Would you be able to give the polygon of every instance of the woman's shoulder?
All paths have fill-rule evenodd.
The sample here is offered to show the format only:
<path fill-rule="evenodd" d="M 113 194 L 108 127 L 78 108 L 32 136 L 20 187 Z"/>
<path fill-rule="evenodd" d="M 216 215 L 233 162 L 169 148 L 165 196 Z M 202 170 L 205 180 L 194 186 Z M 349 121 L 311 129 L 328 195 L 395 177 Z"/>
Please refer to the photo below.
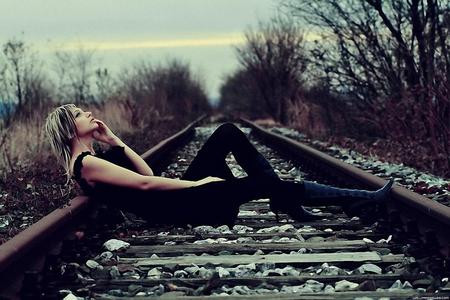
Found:
<path fill-rule="evenodd" d="M 84 157 L 88 155 L 91 155 L 96 156 L 89 151 L 84 151 L 79 154 L 73 157 L 71 161 L 70 165 L 72 172 L 72 178 L 78 179 L 79 177 L 80 179 L 80 170 L 82 166 L 82 161 Z"/>

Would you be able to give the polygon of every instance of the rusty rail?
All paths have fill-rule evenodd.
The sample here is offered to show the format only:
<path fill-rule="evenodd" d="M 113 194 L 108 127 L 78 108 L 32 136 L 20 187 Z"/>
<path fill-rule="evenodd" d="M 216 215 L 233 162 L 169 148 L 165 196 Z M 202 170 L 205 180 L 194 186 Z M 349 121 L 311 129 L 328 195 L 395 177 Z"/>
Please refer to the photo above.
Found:
<path fill-rule="evenodd" d="M 0 246 L 0 295 L 7 291 L 7 295 L 19 290 L 24 276 L 24 271 L 35 271 L 41 269 L 44 262 L 46 254 L 59 246 L 62 240 L 70 231 L 74 226 L 80 222 L 86 215 L 91 206 L 89 197 L 83 196 L 78 196 L 70 200 L 68 204 L 61 208 L 56 209 L 47 215 Z M 161 167 L 162 162 L 171 151 L 183 144 L 195 135 L 195 128 L 207 115 L 203 115 L 198 118 L 189 124 L 182 130 L 170 137 L 162 141 L 140 156 L 150 164 L 155 164 L 157 168 Z"/>
<path fill-rule="evenodd" d="M 424 238 L 429 239 L 433 233 L 440 243 L 441 252 L 448 257 L 450 256 L 450 207 L 446 206 L 398 185 L 393 184 L 391 196 L 392 200 L 391 210 L 399 211 L 402 218 L 405 223 L 413 221 L 423 234 Z M 334 174 L 338 174 L 345 177 L 354 182 L 375 188 L 379 188 L 385 184 L 385 180 L 381 178 L 342 161 L 302 143 L 276 133 L 271 132 L 245 118 L 241 118 L 242 122 L 252 128 L 255 135 L 265 142 L 292 155 L 302 161 L 307 161 Z"/>

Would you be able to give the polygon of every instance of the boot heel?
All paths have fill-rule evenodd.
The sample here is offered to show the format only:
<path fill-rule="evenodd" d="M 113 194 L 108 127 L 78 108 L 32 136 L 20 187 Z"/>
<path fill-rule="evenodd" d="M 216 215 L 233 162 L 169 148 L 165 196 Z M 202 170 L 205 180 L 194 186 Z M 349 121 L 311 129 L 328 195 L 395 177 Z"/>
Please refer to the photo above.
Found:
<path fill-rule="evenodd" d="M 290 216 L 294 220 L 298 222 L 304 222 L 315 221 L 323 218 L 321 214 L 318 215 L 310 212 L 303 208 L 300 202 L 296 203 L 292 201 L 282 202 L 278 199 L 274 199 L 270 198 L 270 202 L 269 204 L 270 208 L 275 214 L 277 222 L 280 224 L 279 213 L 284 213 Z"/>
<path fill-rule="evenodd" d="M 269 206 L 272 212 L 274 212 L 277 224 L 278 223 L 280 223 L 279 215 L 280 211 L 281 210 L 277 207 L 275 207 L 275 205 L 273 201 L 271 200 L 270 199 Z"/>
<path fill-rule="evenodd" d="M 279 211 L 274 212 L 275 214 L 276 222 L 279 223 L 280 223 L 279 215 Z"/>

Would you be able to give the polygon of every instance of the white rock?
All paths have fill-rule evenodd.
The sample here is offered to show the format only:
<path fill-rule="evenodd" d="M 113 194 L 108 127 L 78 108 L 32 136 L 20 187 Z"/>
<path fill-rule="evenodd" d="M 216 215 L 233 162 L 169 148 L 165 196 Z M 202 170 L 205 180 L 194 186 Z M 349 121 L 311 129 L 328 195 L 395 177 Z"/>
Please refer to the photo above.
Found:
<path fill-rule="evenodd" d="M 235 276 L 239 277 L 246 276 L 247 276 L 253 272 L 251 271 L 256 271 L 256 264 L 254 263 L 248 263 L 250 264 L 240 265 L 236 266 L 235 268 L 231 268 L 232 271 L 234 271 Z"/>
<path fill-rule="evenodd" d="M 364 264 L 362 265 L 357 269 L 360 274 L 370 274 L 368 273 L 375 274 L 380 274 L 382 273 L 382 269 L 378 266 L 374 264 L 368 263 L 369 264 Z"/>
<path fill-rule="evenodd" d="M 252 211 L 240 210 L 238 215 L 239 217 L 246 216 L 254 216 L 259 214 L 255 211 Z"/>
<path fill-rule="evenodd" d="M 232 290 L 232 295 L 245 295 L 250 293 L 248 292 L 251 292 L 250 288 L 246 286 L 235 286 Z"/>
<path fill-rule="evenodd" d="M 388 290 L 391 291 L 401 290 L 406 289 L 413 289 L 412 285 L 407 281 L 406 281 L 402 284 L 401 280 L 396 280 Z"/>
<path fill-rule="evenodd" d="M 315 280 L 308 280 L 302 285 L 304 289 L 305 288 L 308 288 L 312 290 L 312 292 L 317 292 L 321 291 L 324 285 L 324 284 Z"/>
<path fill-rule="evenodd" d="M 287 276 L 299 276 L 300 274 L 300 272 L 292 267 L 285 267 L 283 270 L 283 274 L 285 274 Z M 287 268 L 289 269 L 286 269 Z"/>
<path fill-rule="evenodd" d="M 386 239 L 381 239 L 376 242 L 377 243 L 389 243 L 392 239 L 392 235 L 388 235 L 390 236 Z"/>
<path fill-rule="evenodd" d="M 201 225 L 203 226 L 198 226 L 194 228 L 193 229 L 194 232 L 202 234 L 217 233 L 221 233 L 217 229 L 211 226 L 207 225 Z"/>
<path fill-rule="evenodd" d="M 218 272 L 220 278 L 230 276 L 230 272 L 225 268 L 221 267 L 216 267 L 216 271 Z"/>
<path fill-rule="evenodd" d="M 106 252 L 102 252 L 99 257 L 104 260 L 110 260 L 114 255 L 113 253 L 109 251 L 104 251 Z"/>
<path fill-rule="evenodd" d="M 198 240 L 193 242 L 193 244 L 214 244 L 218 242 L 214 239 L 210 238 L 203 240 Z"/>
<path fill-rule="evenodd" d="M 199 271 L 199 267 L 195 265 L 193 266 L 192 266 L 184 268 L 185 271 L 190 274 L 194 275 Z"/>
<path fill-rule="evenodd" d="M 345 291 L 352 291 L 357 289 L 359 285 L 358 283 L 351 282 L 346 280 L 342 280 L 335 283 L 335 290 L 336 292 Z"/>
<path fill-rule="evenodd" d="M 301 228 L 297 229 L 298 234 L 299 233 L 306 232 L 312 232 L 317 231 L 316 229 L 308 225 L 306 225 Z"/>
<path fill-rule="evenodd" d="M 203 278 L 208 278 L 212 276 L 213 274 L 213 270 L 204 268 L 205 267 L 201 267 L 200 269 L 199 267 L 198 275 Z"/>
<path fill-rule="evenodd" d="M 124 249 L 129 247 L 131 245 L 127 242 L 126 242 L 116 239 L 111 239 L 109 240 L 102 245 L 109 251 L 114 251 Z"/>
<path fill-rule="evenodd" d="M 95 269 L 100 266 L 100 264 L 93 260 L 89 260 L 87 261 L 86 262 L 86 266 L 90 268 L 91 269 Z"/>
<path fill-rule="evenodd" d="M 292 242 L 292 239 L 288 237 L 282 237 L 276 242 Z M 296 242 L 298 242 L 298 240 L 293 240 Z"/>
<path fill-rule="evenodd" d="M 241 237 L 237 239 L 236 242 L 237 243 L 247 243 L 254 242 L 253 238 L 249 237 Z"/>
<path fill-rule="evenodd" d="M 156 278 L 156 279 L 160 278 L 162 273 L 161 272 L 158 268 L 152 268 L 152 269 L 148 271 L 147 276 L 149 278 Z"/>
<path fill-rule="evenodd" d="M 396 280 L 391 286 L 389 289 L 389 290 L 393 290 L 400 289 L 402 288 L 402 284 L 400 280 Z"/>
<path fill-rule="evenodd" d="M 286 224 L 279 227 L 279 232 L 283 232 L 296 231 L 295 227 L 291 224 Z"/>
<path fill-rule="evenodd" d="M 335 291 L 334 287 L 330 285 L 326 285 L 324 289 L 324 292 L 327 293 L 331 293 L 335 292 Z"/>
<path fill-rule="evenodd" d="M 363 241 L 367 243 L 374 243 L 374 241 L 371 241 L 373 240 L 367 238 L 363 238 Z"/>
<path fill-rule="evenodd" d="M 239 233 L 244 233 L 253 231 L 255 230 L 251 227 L 243 225 L 234 225 L 233 228 L 233 230 Z"/>
<path fill-rule="evenodd" d="M 179 278 L 184 278 L 188 276 L 188 273 L 184 270 L 178 270 L 174 272 L 174 277 Z"/>
<path fill-rule="evenodd" d="M 279 226 L 274 226 L 270 227 L 262 228 L 258 230 L 257 229 L 257 233 L 270 233 L 279 232 Z"/>
<path fill-rule="evenodd" d="M 334 266 L 329 266 L 326 263 L 322 265 L 322 272 L 319 274 L 324 275 L 341 275 L 345 273 L 346 272 L 338 267 Z"/>
<path fill-rule="evenodd" d="M 281 291 L 281 292 L 286 293 L 299 293 L 301 289 L 300 286 L 282 286 Z"/>
<path fill-rule="evenodd" d="M 67 295 L 67 296 L 62 299 L 64 300 L 77 300 L 78 298 L 74 295 L 71 293 Z"/>
<path fill-rule="evenodd" d="M 223 225 L 216 228 L 216 229 L 223 234 L 228 234 L 232 233 L 229 227 L 227 226 L 229 225 Z"/>
<path fill-rule="evenodd" d="M 413 289 L 413 287 L 409 281 L 405 281 L 402 287 L 404 289 Z"/>

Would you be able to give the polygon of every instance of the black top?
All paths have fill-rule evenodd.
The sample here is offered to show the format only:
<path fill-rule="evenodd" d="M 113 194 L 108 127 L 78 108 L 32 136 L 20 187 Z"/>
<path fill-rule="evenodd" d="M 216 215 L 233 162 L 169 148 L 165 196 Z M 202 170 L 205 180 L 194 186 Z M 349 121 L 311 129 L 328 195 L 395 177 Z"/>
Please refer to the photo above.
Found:
<path fill-rule="evenodd" d="M 93 187 L 87 183 L 85 179 L 81 177 L 82 160 L 85 156 L 90 155 L 104 159 L 115 164 L 131 170 L 136 172 L 134 165 L 124 152 L 125 148 L 121 146 L 112 146 L 111 148 L 105 151 L 99 151 L 94 155 L 87 151 L 82 152 L 75 160 L 74 165 L 74 175 L 71 177 L 78 182 L 85 195 L 94 195 L 102 186 L 102 184 L 104 188 L 107 184 L 98 183 Z"/>
<path fill-rule="evenodd" d="M 151 223 L 162 224 L 232 224 L 236 218 L 243 198 L 248 197 L 246 190 L 249 185 L 242 181 L 247 181 L 251 178 L 219 182 L 215 182 L 196 187 L 171 190 L 142 190 L 98 182 L 92 187 L 81 177 L 82 159 L 89 154 L 106 160 L 115 164 L 136 172 L 134 165 L 124 152 L 125 147 L 113 146 L 109 150 L 98 152 L 94 155 L 87 151 L 82 152 L 75 160 L 73 178 L 78 182 L 85 195 L 96 201 L 102 202 L 112 207 L 131 212 L 144 218 Z"/>

